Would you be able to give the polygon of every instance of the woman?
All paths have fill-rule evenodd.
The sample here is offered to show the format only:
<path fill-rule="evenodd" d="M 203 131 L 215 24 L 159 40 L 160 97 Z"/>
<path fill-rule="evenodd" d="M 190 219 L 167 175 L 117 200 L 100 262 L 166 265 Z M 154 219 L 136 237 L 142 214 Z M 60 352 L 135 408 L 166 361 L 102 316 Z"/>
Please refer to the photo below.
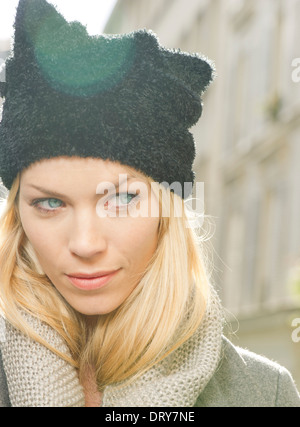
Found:
<path fill-rule="evenodd" d="M 7 62 L 7 81 L 0 89 L 5 101 L 0 131 L 1 144 L 0 174 L 9 194 L 1 221 L 0 272 L 1 284 L 0 293 L 5 332 L 1 345 L 0 382 L 0 404 L 6 406 L 300 406 L 300 398 L 289 373 L 279 365 L 234 346 L 222 336 L 222 312 L 218 298 L 210 284 L 195 230 L 190 227 L 185 202 L 188 184 L 193 182 L 194 141 L 188 130 L 200 117 L 202 109 L 200 96 L 213 78 L 213 68 L 207 59 L 161 48 L 153 34 L 145 31 L 114 37 L 90 37 L 79 23 L 68 24 L 46 0 L 21 0 L 17 11 L 14 55 Z"/>

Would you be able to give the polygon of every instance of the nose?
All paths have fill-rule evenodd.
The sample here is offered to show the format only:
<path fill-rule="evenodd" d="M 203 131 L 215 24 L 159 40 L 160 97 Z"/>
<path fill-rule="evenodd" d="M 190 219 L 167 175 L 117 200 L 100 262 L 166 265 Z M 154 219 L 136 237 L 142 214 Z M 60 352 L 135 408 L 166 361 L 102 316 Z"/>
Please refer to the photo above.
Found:
<path fill-rule="evenodd" d="M 86 209 L 87 210 L 82 210 L 74 214 L 69 236 L 69 251 L 75 255 L 82 258 L 89 259 L 104 252 L 107 247 L 107 241 L 105 236 L 104 219 L 101 219 L 97 216 L 95 211 L 92 212 Z"/>

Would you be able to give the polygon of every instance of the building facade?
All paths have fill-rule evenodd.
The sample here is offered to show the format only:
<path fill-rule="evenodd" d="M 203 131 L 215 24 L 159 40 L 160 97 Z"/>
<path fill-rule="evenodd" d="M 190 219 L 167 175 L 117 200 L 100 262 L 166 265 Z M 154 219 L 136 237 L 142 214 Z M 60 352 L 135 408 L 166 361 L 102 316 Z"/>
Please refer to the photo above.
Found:
<path fill-rule="evenodd" d="M 0 40 L 0 82 L 5 82 L 5 68 L 4 66 L 5 60 L 8 56 L 10 52 L 11 43 L 10 40 Z M 5 190 L 1 184 L 1 179 L 0 181 L 0 199 L 4 197 L 5 197 L 6 193 Z M 0 118 L 2 117 L 2 113 L 1 109 L 3 101 L 0 97 Z"/>
<path fill-rule="evenodd" d="M 105 28 L 105 33 L 123 33 L 145 28 L 153 30 L 158 36 L 162 45 L 171 48 L 180 48 L 185 51 L 200 52 L 215 61 L 218 76 L 204 98 L 204 114 L 193 130 L 196 142 L 197 155 L 194 167 L 197 181 L 205 183 L 205 210 L 214 225 L 209 227 L 215 231 L 210 240 L 210 249 L 215 265 L 213 278 L 227 312 L 231 331 L 230 336 L 234 342 L 278 361 L 290 369 L 300 388 L 300 344 L 295 337 L 295 325 L 300 324 L 300 305 L 291 285 L 291 272 L 298 268 L 300 257 L 300 25 L 300 0 L 187 0 L 119 0 Z"/>

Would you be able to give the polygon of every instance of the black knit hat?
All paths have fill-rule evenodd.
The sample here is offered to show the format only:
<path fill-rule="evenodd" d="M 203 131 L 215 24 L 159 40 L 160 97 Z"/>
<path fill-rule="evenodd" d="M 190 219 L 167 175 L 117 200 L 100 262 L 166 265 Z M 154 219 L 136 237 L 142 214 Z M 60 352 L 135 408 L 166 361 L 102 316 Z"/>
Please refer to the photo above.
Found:
<path fill-rule="evenodd" d="M 75 156 L 108 159 L 133 167 L 159 182 L 193 182 L 194 178 L 192 167 L 195 156 L 194 140 L 188 129 L 198 121 L 202 111 L 201 95 L 213 78 L 213 69 L 208 60 L 200 56 L 162 48 L 154 34 L 148 31 L 139 31 L 122 35 L 89 36 L 84 26 L 77 22 L 68 23 L 55 8 L 44 0 L 20 0 L 15 23 L 14 53 L 6 63 L 6 82 L 0 85 L 1 96 L 5 98 L 2 121 L 0 125 L 0 175 L 5 186 L 10 189 L 17 173 L 38 160 L 61 156 Z"/>

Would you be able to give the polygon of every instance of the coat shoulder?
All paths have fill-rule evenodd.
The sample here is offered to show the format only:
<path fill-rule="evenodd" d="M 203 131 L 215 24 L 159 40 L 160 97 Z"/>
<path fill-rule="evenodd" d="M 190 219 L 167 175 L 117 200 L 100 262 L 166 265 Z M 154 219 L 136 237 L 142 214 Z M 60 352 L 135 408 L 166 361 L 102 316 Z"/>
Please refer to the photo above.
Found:
<path fill-rule="evenodd" d="M 0 407 L 10 407 L 11 405 L 10 406 L 9 394 L 7 384 L 6 377 L 3 365 L 1 351 L 1 347 L 0 350 Z"/>
<path fill-rule="evenodd" d="M 245 407 L 276 407 L 293 406 L 300 407 L 300 397 L 290 373 L 287 369 L 265 357 L 259 355 L 245 349 L 234 346 L 229 340 L 223 337 L 222 357 L 219 366 L 211 379 L 199 397 L 195 406 Z"/>

